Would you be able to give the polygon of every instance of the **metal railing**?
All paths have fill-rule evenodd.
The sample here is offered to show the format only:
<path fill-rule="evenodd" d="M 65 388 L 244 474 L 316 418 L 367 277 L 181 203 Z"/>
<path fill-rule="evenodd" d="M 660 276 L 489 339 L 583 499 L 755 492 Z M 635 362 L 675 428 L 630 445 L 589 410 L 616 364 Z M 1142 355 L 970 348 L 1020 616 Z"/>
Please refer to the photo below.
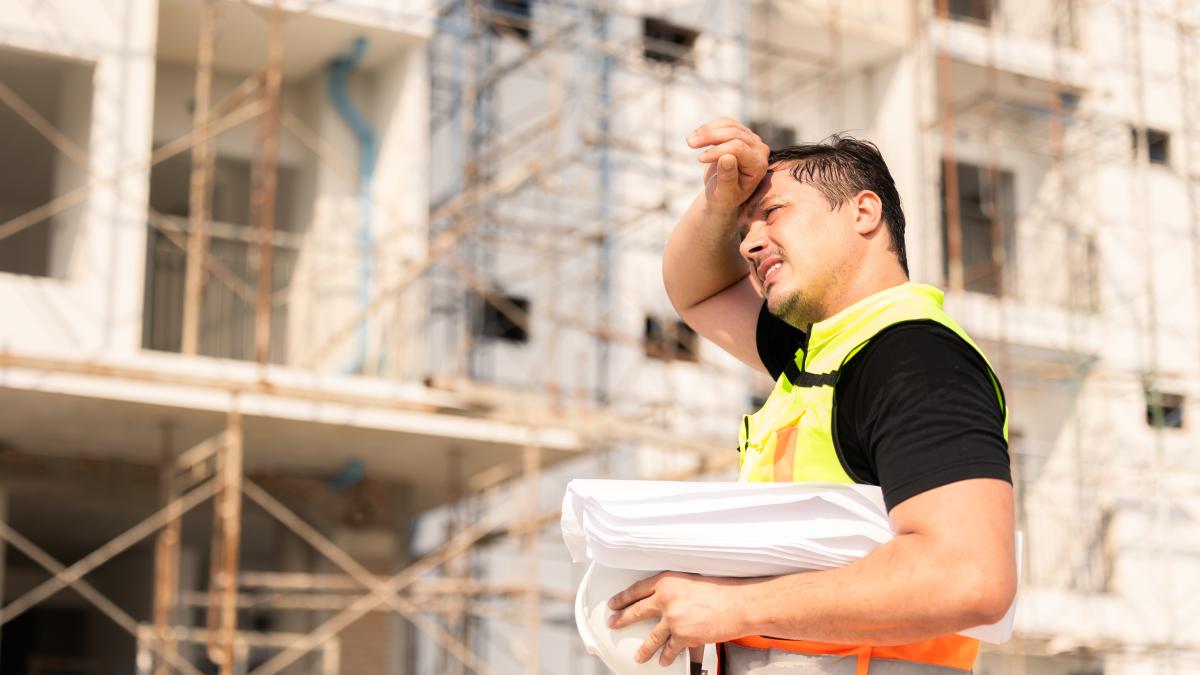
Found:
<path fill-rule="evenodd" d="M 156 228 L 150 228 L 147 247 L 146 291 L 143 318 L 143 347 L 155 350 L 179 352 L 182 344 L 183 312 L 187 253 Z M 236 287 L 210 279 L 204 288 L 197 353 L 207 356 L 254 361 L 256 308 L 253 297 L 247 299 Z M 255 288 L 258 281 L 258 244 L 253 230 L 246 226 L 212 222 L 207 254 L 248 288 Z M 285 363 L 288 356 L 288 305 L 277 297 L 272 308 L 269 359 L 272 363 Z M 286 288 L 294 270 L 298 255 L 297 248 L 276 241 L 273 246 L 272 266 L 273 292 Z M 183 230 L 186 220 L 172 218 L 178 220 Z"/>

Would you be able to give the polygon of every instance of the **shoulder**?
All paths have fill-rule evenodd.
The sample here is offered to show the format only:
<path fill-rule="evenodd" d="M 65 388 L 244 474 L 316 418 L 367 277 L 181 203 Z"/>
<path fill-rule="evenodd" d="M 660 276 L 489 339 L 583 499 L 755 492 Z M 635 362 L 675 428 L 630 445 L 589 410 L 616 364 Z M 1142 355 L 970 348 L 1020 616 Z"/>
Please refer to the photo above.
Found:
<path fill-rule="evenodd" d="M 873 385 L 882 385 L 898 377 L 957 373 L 969 379 L 976 379 L 992 388 L 992 371 L 981 353 L 953 330 L 943 324 L 930 320 L 919 320 L 899 323 L 889 327 L 874 336 L 859 352 L 849 359 L 843 368 L 846 383 L 859 379 L 869 380 Z"/>
<path fill-rule="evenodd" d="M 847 440 L 842 447 L 854 468 L 863 467 L 864 479 L 875 478 L 882 487 L 889 509 L 913 496 L 949 483 L 972 478 L 993 478 L 1011 482 L 1005 429 L 1005 409 L 996 378 L 981 353 L 952 329 L 931 321 L 900 323 L 878 334 L 843 367 L 836 389 L 839 435 Z"/>

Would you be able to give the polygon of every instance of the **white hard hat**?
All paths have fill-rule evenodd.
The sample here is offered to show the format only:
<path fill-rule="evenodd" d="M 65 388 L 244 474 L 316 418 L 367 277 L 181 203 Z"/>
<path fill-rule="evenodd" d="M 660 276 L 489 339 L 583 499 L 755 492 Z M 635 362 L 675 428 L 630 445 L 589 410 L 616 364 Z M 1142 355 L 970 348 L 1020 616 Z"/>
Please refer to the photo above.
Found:
<path fill-rule="evenodd" d="M 615 631 L 607 626 L 607 619 L 613 613 L 606 604 L 610 598 L 639 580 L 652 576 L 657 572 L 605 568 L 593 562 L 583 578 L 576 597 L 575 614 L 578 629 L 588 652 L 599 657 L 615 675 L 690 675 L 689 652 L 682 652 L 669 667 L 659 666 L 657 654 L 645 664 L 635 662 L 634 655 L 656 623 L 648 620 Z"/>

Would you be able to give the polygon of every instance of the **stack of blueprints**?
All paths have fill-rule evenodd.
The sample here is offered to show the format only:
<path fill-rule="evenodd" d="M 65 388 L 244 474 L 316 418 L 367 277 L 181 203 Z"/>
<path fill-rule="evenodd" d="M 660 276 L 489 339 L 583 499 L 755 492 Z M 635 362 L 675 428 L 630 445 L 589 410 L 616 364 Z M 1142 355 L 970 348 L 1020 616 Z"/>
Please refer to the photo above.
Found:
<path fill-rule="evenodd" d="M 686 482 L 577 479 L 568 484 L 562 507 L 562 534 L 574 562 L 591 561 L 602 568 L 654 572 L 667 570 L 715 576 L 746 577 L 768 576 L 841 567 L 861 558 L 893 537 L 880 489 L 874 486 L 818 483 L 772 483 Z M 1003 643 L 1011 637 L 1016 603 L 999 623 L 963 631 L 964 635 L 992 643 Z M 1020 539 L 1018 535 L 1017 555 L 1020 559 Z"/>

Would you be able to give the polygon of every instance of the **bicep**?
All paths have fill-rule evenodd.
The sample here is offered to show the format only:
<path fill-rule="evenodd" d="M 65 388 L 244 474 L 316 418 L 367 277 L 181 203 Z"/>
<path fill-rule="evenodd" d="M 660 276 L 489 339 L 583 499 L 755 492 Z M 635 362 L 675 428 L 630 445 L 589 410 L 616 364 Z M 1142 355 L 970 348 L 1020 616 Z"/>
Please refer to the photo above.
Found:
<path fill-rule="evenodd" d="M 889 514 L 893 529 L 898 536 L 913 535 L 921 537 L 930 548 L 938 563 L 948 570 L 969 570 L 974 578 L 1002 594 L 1009 589 L 1015 590 L 1016 580 L 1013 486 L 1004 480 L 989 478 L 979 478 L 954 482 L 916 495 L 895 506 Z"/>
<path fill-rule="evenodd" d="M 749 366 L 763 372 L 768 372 L 759 355 L 756 339 L 757 324 L 763 301 L 747 275 L 732 285 L 689 308 L 679 310 L 680 315 L 688 325 L 698 333 Z"/>

